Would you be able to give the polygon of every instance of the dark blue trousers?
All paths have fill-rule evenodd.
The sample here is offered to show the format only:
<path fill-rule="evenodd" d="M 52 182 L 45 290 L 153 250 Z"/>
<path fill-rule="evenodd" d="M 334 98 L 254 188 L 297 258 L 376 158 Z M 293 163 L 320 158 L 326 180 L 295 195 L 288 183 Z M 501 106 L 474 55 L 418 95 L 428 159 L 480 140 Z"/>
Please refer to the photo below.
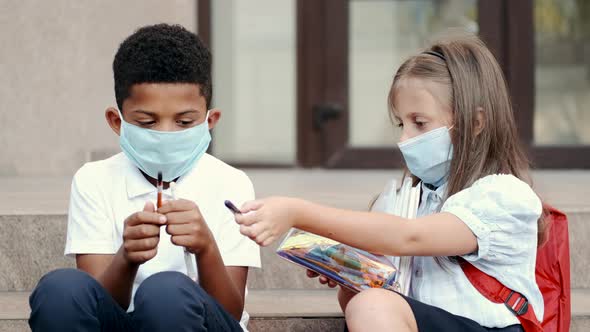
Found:
<path fill-rule="evenodd" d="M 128 314 L 96 280 L 83 271 L 72 269 L 61 269 L 49 273 L 42 278 L 30 298 L 31 314 L 29 322 L 32 331 L 58 331 L 62 332 L 73 331 L 108 331 L 112 332 L 133 331 L 242 331 L 239 323 L 196 283 L 182 273 L 176 272 L 160 272 L 149 277 L 139 286 L 134 299 L 134 312 Z"/>

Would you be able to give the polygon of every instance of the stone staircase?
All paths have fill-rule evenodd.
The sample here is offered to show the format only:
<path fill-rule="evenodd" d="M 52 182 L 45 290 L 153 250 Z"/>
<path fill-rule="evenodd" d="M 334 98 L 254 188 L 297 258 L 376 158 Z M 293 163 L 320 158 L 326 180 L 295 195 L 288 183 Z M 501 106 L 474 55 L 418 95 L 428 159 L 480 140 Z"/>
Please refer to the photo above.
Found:
<path fill-rule="evenodd" d="M 62 267 L 73 267 L 74 261 L 63 257 L 70 178 L 0 178 L 0 313 L 0 331 L 28 331 L 28 295 L 42 275 L 51 270 Z M 343 319 L 335 297 L 335 292 L 306 277 L 301 268 L 285 262 L 274 253 L 275 246 L 262 249 L 263 268 L 251 271 L 249 279 L 250 293 L 246 305 L 252 318 L 249 327 L 250 331 L 343 331 Z M 536 189 L 546 201 L 567 213 L 570 221 L 570 240 L 572 283 L 572 332 L 590 331 L 590 243 L 587 239 L 590 235 L 590 171 L 536 171 L 534 175 Z M 253 181 L 259 197 L 279 194 L 305 197 L 316 202 L 355 209 L 366 209 L 370 199 L 381 190 L 387 179 L 400 177 L 400 173 L 395 171 L 363 171 L 289 170 L 265 170 L 257 169 L 247 171 Z"/>

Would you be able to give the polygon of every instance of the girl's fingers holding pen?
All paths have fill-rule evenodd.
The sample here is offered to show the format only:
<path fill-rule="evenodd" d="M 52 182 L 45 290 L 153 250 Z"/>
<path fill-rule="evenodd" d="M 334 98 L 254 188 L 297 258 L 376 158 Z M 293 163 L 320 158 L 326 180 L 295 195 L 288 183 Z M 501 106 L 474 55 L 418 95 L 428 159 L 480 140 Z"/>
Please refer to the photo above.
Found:
<path fill-rule="evenodd" d="M 247 226 L 241 225 L 239 227 L 240 232 L 243 236 L 250 237 L 250 230 Z"/>
<path fill-rule="evenodd" d="M 255 229 L 251 226 L 244 225 L 240 225 L 240 233 L 245 236 L 250 238 L 253 240 L 255 240 L 257 234 Z"/>
<path fill-rule="evenodd" d="M 255 237 L 254 241 L 258 244 L 262 246 L 264 246 L 264 243 L 268 241 L 266 240 L 271 240 L 272 236 L 271 237 L 272 233 L 269 231 L 263 231 Z"/>
<path fill-rule="evenodd" d="M 280 238 L 281 234 L 278 235 L 272 232 L 273 231 L 268 231 L 265 235 L 265 237 L 260 240 L 260 245 L 264 247 L 268 246 L 276 241 Z"/>
<path fill-rule="evenodd" d="M 253 212 L 254 213 L 241 214 L 237 214 L 235 215 L 235 219 L 238 224 L 246 226 L 250 226 L 258 222 L 258 214 Z"/>
<path fill-rule="evenodd" d="M 249 201 L 243 204 L 240 210 L 245 214 L 246 213 L 260 209 L 263 205 L 263 204 L 262 200 L 252 200 L 254 201 Z"/>
<path fill-rule="evenodd" d="M 261 243 L 260 245 L 264 247 L 268 246 L 274 242 L 275 240 L 275 238 L 274 237 L 270 237 L 268 238 Z"/>
<path fill-rule="evenodd" d="M 267 246 L 273 243 L 277 238 L 270 229 L 265 229 L 261 223 L 257 223 L 250 226 L 244 225 L 240 225 L 240 233 L 245 236 L 249 237 L 252 241 L 256 242 L 259 246 Z"/>

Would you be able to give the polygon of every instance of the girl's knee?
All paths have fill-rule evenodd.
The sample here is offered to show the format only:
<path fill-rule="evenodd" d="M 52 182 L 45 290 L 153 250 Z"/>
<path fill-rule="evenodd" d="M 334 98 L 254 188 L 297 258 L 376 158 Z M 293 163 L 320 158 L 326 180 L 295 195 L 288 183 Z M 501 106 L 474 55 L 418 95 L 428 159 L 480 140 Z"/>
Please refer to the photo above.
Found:
<path fill-rule="evenodd" d="M 346 308 L 346 314 L 350 311 L 353 312 L 361 310 L 378 310 L 382 308 L 400 307 L 404 305 L 408 305 L 404 298 L 397 293 L 382 289 L 372 288 L 360 292 L 351 299 Z"/>
<path fill-rule="evenodd" d="M 376 317 L 389 317 L 385 320 L 381 320 L 386 324 L 389 319 L 399 322 L 403 322 L 405 326 L 411 327 L 415 326 L 415 319 L 408 303 L 400 294 L 390 291 L 382 289 L 373 288 L 362 291 L 351 299 L 346 308 L 345 315 L 348 326 L 366 326 L 367 320 L 376 319 L 375 323 L 380 320 Z"/>

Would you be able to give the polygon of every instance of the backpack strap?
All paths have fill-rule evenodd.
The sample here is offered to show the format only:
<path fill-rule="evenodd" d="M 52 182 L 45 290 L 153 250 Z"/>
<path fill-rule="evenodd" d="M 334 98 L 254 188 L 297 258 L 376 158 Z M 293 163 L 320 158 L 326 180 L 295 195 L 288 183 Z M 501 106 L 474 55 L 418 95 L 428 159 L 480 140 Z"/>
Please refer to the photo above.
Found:
<path fill-rule="evenodd" d="M 458 261 L 465 275 L 475 288 L 485 297 L 494 303 L 504 303 L 509 310 L 518 318 L 525 332 L 544 332 L 541 324 L 536 317 L 532 306 L 523 295 L 506 287 L 495 278 L 481 271 L 461 257 L 458 257 Z"/>

